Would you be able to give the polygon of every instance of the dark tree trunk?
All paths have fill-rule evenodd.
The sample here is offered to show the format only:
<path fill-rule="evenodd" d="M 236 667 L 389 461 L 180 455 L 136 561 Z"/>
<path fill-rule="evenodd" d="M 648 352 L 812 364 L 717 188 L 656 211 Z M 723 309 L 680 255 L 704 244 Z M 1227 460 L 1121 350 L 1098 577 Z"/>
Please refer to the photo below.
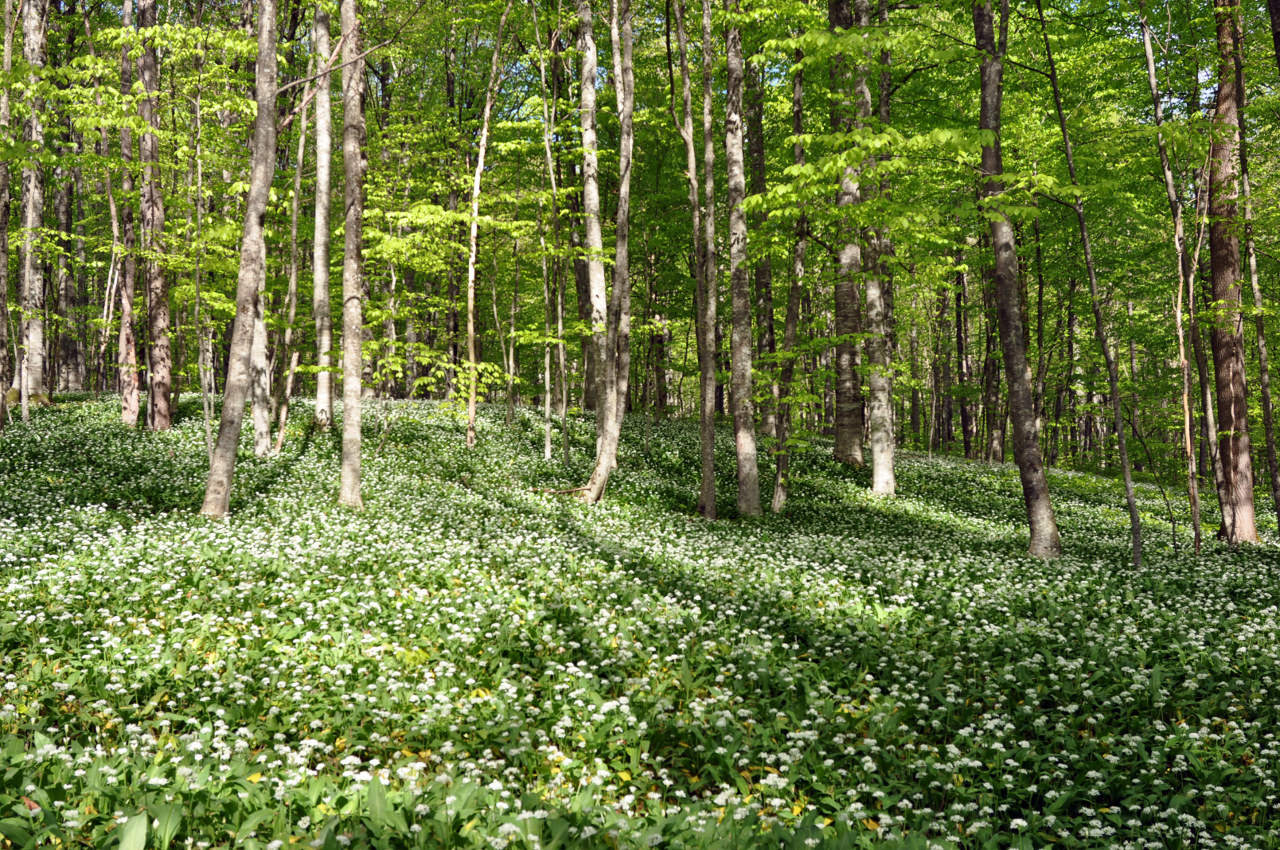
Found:
<path fill-rule="evenodd" d="M 139 62 L 140 78 L 147 95 L 139 101 L 139 116 L 150 129 L 141 137 L 140 158 L 143 165 L 143 181 L 141 192 L 142 247 L 148 253 L 145 264 L 148 319 L 148 422 L 154 430 L 166 430 L 171 427 L 171 385 L 172 359 L 169 336 L 170 317 L 167 280 L 160 258 L 164 251 L 163 237 L 165 212 L 161 187 L 158 102 L 159 72 L 155 40 L 145 32 L 157 26 L 156 0 L 138 0 L 139 31 L 143 33 L 143 52 Z"/>
<path fill-rule="evenodd" d="M 1055 557 L 1061 554 L 1061 545 L 1035 429 L 1035 415 L 1025 348 L 1017 259 L 1012 226 L 1006 215 L 993 208 L 988 211 L 995 262 L 995 284 L 998 306 L 998 316 L 1014 435 L 1014 452 L 1020 475 L 1030 528 L 1030 554 L 1041 557 Z M 981 72 L 980 129 L 991 132 L 993 141 L 982 149 L 983 199 L 997 198 L 1004 190 L 1001 180 L 1003 169 L 1000 147 L 1000 134 L 1003 87 L 1003 63 L 1007 41 L 1008 0 L 1002 0 L 998 39 L 990 0 L 973 6 L 976 45 L 983 55 Z"/>
<path fill-rule="evenodd" d="M 1212 273 L 1213 318 L 1211 334 L 1219 428 L 1219 455 L 1223 478 L 1222 504 L 1224 537 L 1230 543 L 1257 542 L 1253 495 L 1253 478 L 1247 417 L 1248 405 L 1245 372 L 1241 303 L 1237 171 L 1239 118 L 1234 61 L 1236 46 L 1234 17 L 1239 14 L 1239 0 L 1220 0 L 1214 9 L 1219 53 L 1218 88 L 1214 117 L 1215 132 L 1210 150 L 1209 242 Z"/>

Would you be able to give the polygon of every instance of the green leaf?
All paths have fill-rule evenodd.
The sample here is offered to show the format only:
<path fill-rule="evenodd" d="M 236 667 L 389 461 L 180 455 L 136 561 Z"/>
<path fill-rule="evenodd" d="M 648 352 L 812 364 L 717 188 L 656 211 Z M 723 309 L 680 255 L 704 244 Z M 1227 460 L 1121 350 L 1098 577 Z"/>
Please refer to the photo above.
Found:
<path fill-rule="evenodd" d="M 378 825 L 385 825 L 389 822 L 388 813 L 389 809 L 385 789 L 378 777 L 374 776 L 370 781 L 368 787 L 368 806 L 371 819 Z"/>
<path fill-rule="evenodd" d="M 146 839 L 149 817 L 144 813 L 139 813 L 130 817 L 123 827 L 120 832 L 120 839 L 119 850 L 144 850 L 146 845 Z"/>

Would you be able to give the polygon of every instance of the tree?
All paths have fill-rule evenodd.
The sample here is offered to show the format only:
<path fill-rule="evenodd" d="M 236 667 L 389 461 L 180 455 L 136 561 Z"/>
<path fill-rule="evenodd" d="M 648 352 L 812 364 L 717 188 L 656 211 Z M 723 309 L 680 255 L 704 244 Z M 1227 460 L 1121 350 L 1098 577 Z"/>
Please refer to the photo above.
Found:
<path fill-rule="evenodd" d="M 467 420 L 466 445 L 473 448 L 476 440 L 475 424 L 479 365 L 476 332 L 476 273 L 481 183 L 489 139 L 490 123 L 494 102 L 500 82 L 501 52 L 501 38 L 512 4 L 511 0 L 507 0 L 499 25 L 490 65 L 489 81 L 486 90 L 475 171 L 472 179 L 467 276 L 467 309 L 468 371 Z"/>
<path fill-rule="evenodd" d="M 632 162 L 634 145 L 634 78 L 632 18 L 630 0 L 612 0 L 610 22 L 614 82 L 620 125 L 619 160 L 619 178 L 615 224 L 615 256 L 612 291 L 609 303 L 603 360 L 601 364 L 601 385 L 597 397 L 597 414 L 600 424 L 595 467 L 584 492 L 587 503 L 596 503 L 603 497 L 611 474 L 617 465 L 618 446 L 627 403 L 627 392 L 630 369 L 630 325 L 631 321 L 629 243 Z"/>
<path fill-rule="evenodd" d="M 845 232 L 839 249 L 837 276 L 834 290 L 835 366 L 834 457 L 838 461 L 859 466 L 863 463 L 864 410 L 860 376 L 858 372 L 859 350 L 858 335 L 863 331 L 857 281 L 864 265 L 862 245 L 856 233 Z M 860 119 L 869 118 L 870 96 L 864 69 L 853 80 L 845 55 L 837 55 L 832 66 L 832 84 L 836 93 L 831 110 L 832 131 L 848 135 L 854 126 L 850 97 L 856 91 Z M 861 192 L 856 168 L 850 163 L 843 170 L 837 195 L 837 206 L 844 209 L 861 203 Z M 837 33 L 851 29 L 855 22 L 850 0 L 828 0 L 828 20 L 830 29 Z"/>
<path fill-rule="evenodd" d="M 727 202 L 729 207 L 730 285 L 732 312 L 731 349 L 731 399 L 737 462 L 738 510 L 743 516 L 755 516 L 761 514 L 753 405 L 751 296 L 747 255 L 747 226 L 743 203 L 746 194 L 742 100 L 744 74 L 740 25 L 734 17 L 740 12 L 738 0 L 727 0 L 727 9 L 730 19 L 726 31 L 727 64 L 726 131 Z"/>
<path fill-rule="evenodd" d="M 980 193 L 985 202 L 995 263 L 994 275 L 999 327 L 1014 435 L 1014 452 L 1019 471 L 1030 528 L 1030 554 L 1048 559 L 1061 554 L 1061 545 L 1038 442 L 1025 347 L 1018 263 L 1013 227 L 1001 205 L 1003 167 L 1000 138 L 1003 91 L 1003 64 L 1007 47 L 1009 14 L 1009 0 L 1001 0 L 998 38 L 991 0 L 974 3 L 973 16 L 976 45 L 982 54 L 980 98 L 980 129 L 990 134 L 982 146 L 981 173 L 984 180 Z"/>
<path fill-rule="evenodd" d="M 138 0 L 138 24 L 144 43 L 138 71 L 146 94 L 139 100 L 139 117 L 150 128 L 141 135 L 140 158 L 143 165 L 140 219 L 145 260 L 149 350 L 148 363 L 148 422 L 154 430 L 166 430 L 171 427 L 171 388 L 172 360 L 169 336 L 170 317 L 168 287 L 163 266 L 165 210 L 161 185 L 159 139 L 160 118 L 158 111 L 159 68 L 154 33 L 157 22 L 156 0 Z"/>
<path fill-rule="evenodd" d="M 250 349 L 252 345 L 255 306 L 266 270 L 265 216 L 276 156 L 276 119 L 277 70 L 276 47 L 276 0 L 262 0 L 258 5 L 257 59 L 255 69 L 255 96 L 257 110 L 251 147 L 250 179 L 242 231 L 235 314 L 219 431 L 213 454 L 201 513 L 212 518 L 224 517 L 228 511 L 237 450 L 250 382 Z"/>
<path fill-rule="evenodd" d="M 43 167 L 37 158 L 27 158 L 23 168 L 23 202 L 22 235 L 19 251 L 22 321 L 21 387 L 20 391 L 24 420 L 29 399 L 45 395 L 45 347 L 43 314 L 45 305 L 43 263 L 37 243 L 43 224 L 45 179 Z M 43 112 L 44 104 L 39 94 L 39 83 L 46 59 L 47 0 L 25 0 L 23 7 L 23 54 L 28 67 L 28 90 L 25 138 L 35 152 L 40 152 L 44 144 Z"/>
<path fill-rule="evenodd" d="M 137 281 L 137 237 L 132 202 L 134 179 L 131 163 L 134 151 L 133 135 L 127 123 L 120 130 L 121 157 L 123 166 L 121 176 L 122 202 L 120 213 L 122 237 L 121 278 L 119 289 L 120 312 L 117 351 L 122 422 L 129 427 L 136 427 L 140 409 L 140 387 L 134 319 L 134 303 Z M 126 95 L 131 91 L 133 82 L 133 67 L 127 42 L 121 49 L 121 92 Z M 123 27 L 127 30 L 133 25 L 132 0 L 124 0 L 122 8 Z"/>
<path fill-rule="evenodd" d="M 10 368 L 8 330 L 10 309 L 9 300 L 9 266 L 10 248 L 8 232 L 11 206 L 10 187 L 10 168 L 6 158 L 0 161 L 0 408 L 4 406 L 3 397 L 6 393 L 2 391 L 9 386 Z M 2 73 L 7 81 L 12 71 L 12 56 L 15 31 L 15 0 L 5 0 L 4 12 L 3 55 Z M 11 115 L 10 88 L 6 85 L 0 88 L 0 143 L 9 144 Z M 0 409 L 0 427 L 3 427 L 6 411 Z"/>
<path fill-rule="evenodd" d="M 329 428 L 333 417 L 332 324 L 329 279 L 330 204 L 331 182 L 332 134 L 330 71 L 333 61 L 330 46 L 330 19 L 323 3 L 317 3 L 313 25 L 313 39 L 319 71 L 316 84 L 316 185 L 314 206 L 313 264 L 313 291 L 312 312 L 315 325 L 317 378 L 316 383 L 315 421 L 321 428 Z"/>
<path fill-rule="evenodd" d="M 364 59 L 361 50 L 360 0 L 340 0 L 340 24 L 344 38 L 342 52 L 344 202 L 345 210 L 342 291 L 343 349 L 343 417 L 341 471 L 339 503 L 358 510 L 361 506 L 361 426 L 364 271 L 362 256 L 364 201 L 364 179 L 366 167 L 364 102 L 365 86 Z"/>
<path fill-rule="evenodd" d="M 1219 60 L 1209 168 L 1209 244 L 1214 308 L 1211 335 L 1219 432 L 1218 436 L 1221 479 L 1219 495 L 1223 519 L 1222 534 L 1229 543 L 1257 542 L 1245 372 L 1240 282 L 1241 276 L 1238 228 L 1238 156 L 1239 120 L 1235 64 L 1235 16 L 1239 14 L 1239 0 L 1222 0 L 1214 6 Z"/>
<path fill-rule="evenodd" d="M 699 399 L 698 404 L 701 473 L 698 506 L 698 513 L 709 519 L 716 519 L 715 466 L 715 343 L 716 301 L 713 288 L 709 286 L 707 276 L 713 268 L 705 257 L 713 240 L 704 237 L 703 222 L 704 211 L 699 199 L 698 165 L 693 129 L 692 92 L 685 0 L 675 0 L 675 20 L 680 63 L 682 112 L 679 120 L 672 114 L 684 143 L 692 241 L 690 260 L 694 282 L 694 318 L 697 354 Z M 714 164 L 714 148 L 710 135 L 711 108 L 709 79 L 705 75 L 703 125 L 704 155 L 710 164 Z M 707 194 L 710 201 L 714 200 L 714 186 L 709 171 L 706 178 L 710 189 Z M 710 11 L 704 6 L 704 18 Z"/>
<path fill-rule="evenodd" d="M 1130 523 L 1132 560 L 1135 568 L 1140 568 L 1142 561 L 1142 533 L 1127 445 L 1126 423 L 1123 415 L 1116 358 L 1108 339 L 1092 246 L 1083 201 L 1077 196 L 1072 203 L 1079 230 L 1095 323 L 1095 335 L 1107 372 L 1113 416 Z M 1036 0 L 1055 108 L 1063 143 L 1063 148 L 1070 181 L 1073 186 L 1079 186 L 1075 160 L 1045 16 L 1042 0 Z"/>

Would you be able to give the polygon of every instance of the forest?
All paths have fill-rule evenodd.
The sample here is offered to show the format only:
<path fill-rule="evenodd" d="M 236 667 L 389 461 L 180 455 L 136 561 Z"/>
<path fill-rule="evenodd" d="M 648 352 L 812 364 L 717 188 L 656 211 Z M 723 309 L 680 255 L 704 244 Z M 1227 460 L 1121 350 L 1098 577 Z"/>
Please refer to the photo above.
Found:
<path fill-rule="evenodd" d="M 1280 311 L 1280 0 L 826 0 L 260 0 L 5 0 L 0 99 L 0 823 L 0 847 L 771 847 L 1280 847 L 1280 557 L 1280 475 L 1268 348 Z"/>

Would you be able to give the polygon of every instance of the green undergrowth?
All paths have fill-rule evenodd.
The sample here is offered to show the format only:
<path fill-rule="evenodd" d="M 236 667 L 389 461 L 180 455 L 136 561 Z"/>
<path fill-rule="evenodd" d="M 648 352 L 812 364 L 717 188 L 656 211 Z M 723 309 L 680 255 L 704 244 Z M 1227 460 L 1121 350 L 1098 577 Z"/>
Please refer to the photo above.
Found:
<path fill-rule="evenodd" d="M 170 434 L 126 430 L 111 399 L 58 404 L 0 436 L 0 846 L 609 848 L 660 847 L 1280 847 L 1280 563 L 1273 545 L 1192 555 L 1180 503 L 1173 535 L 1160 491 L 1140 487 L 1149 553 L 1142 570 L 1127 565 L 1127 516 L 1117 482 L 1082 473 L 1050 475 L 1067 554 L 1049 564 L 1027 557 L 1017 470 L 912 454 L 899 457 L 899 499 L 872 498 L 865 473 L 834 464 L 820 446 L 802 453 L 785 515 L 735 519 L 732 435 L 720 434 L 721 521 L 696 518 L 697 430 L 688 423 L 630 421 L 607 502 L 589 509 L 564 491 L 587 480 L 594 438 L 590 420 L 571 420 L 569 463 L 542 460 L 542 424 L 533 412 L 482 410 L 479 447 L 467 452 L 456 412 L 435 404 L 372 404 L 365 410 L 364 511 L 337 508 L 338 435 L 308 428 L 309 408 L 297 404 L 281 455 L 257 460 L 244 442 L 229 521 L 196 517 L 207 466 L 198 404 L 186 401 Z"/>

